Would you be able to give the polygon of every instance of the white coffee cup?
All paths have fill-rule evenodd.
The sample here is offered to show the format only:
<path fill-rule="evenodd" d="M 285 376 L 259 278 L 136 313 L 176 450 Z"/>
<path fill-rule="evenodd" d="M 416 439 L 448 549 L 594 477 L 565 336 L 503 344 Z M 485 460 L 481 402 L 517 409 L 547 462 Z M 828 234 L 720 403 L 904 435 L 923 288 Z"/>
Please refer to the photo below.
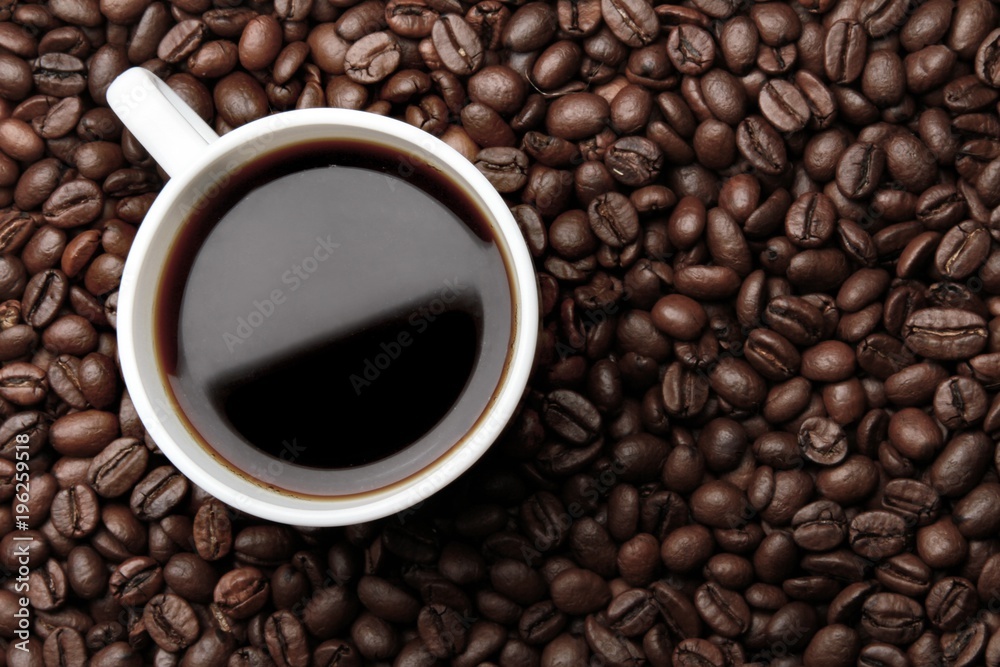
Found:
<path fill-rule="evenodd" d="M 345 525 L 383 517 L 415 505 L 450 483 L 479 459 L 500 434 L 513 415 L 525 389 L 533 361 L 538 331 L 538 288 L 530 254 L 507 205 L 480 172 L 460 154 L 436 138 L 405 123 L 370 113 L 338 109 L 295 110 L 258 119 L 220 137 L 159 78 L 143 68 L 133 68 L 118 76 L 106 94 L 113 111 L 170 177 L 145 217 L 131 247 L 121 281 L 117 309 L 118 348 L 122 372 L 136 410 L 153 441 L 183 474 L 234 509 L 270 520 L 301 526 Z M 154 299 L 173 244 L 190 209 L 223 186 L 239 169 L 255 158 L 290 145 L 330 139 L 355 139 L 394 147 L 431 165 L 460 187 L 491 219 L 497 242 L 506 259 L 512 291 L 513 329 L 505 371 L 491 401 L 465 436 L 424 467 L 405 478 L 361 492 L 340 495 L 335 487 L 326 496 L 306 496 L 288 492 L 276 484 L 252 477 L 206 449 L 179 414 L 154 347 Z M 270 464 L 293 466 L 275 458 Z M 355 474 L 365 475 L 363 466 Z"/>

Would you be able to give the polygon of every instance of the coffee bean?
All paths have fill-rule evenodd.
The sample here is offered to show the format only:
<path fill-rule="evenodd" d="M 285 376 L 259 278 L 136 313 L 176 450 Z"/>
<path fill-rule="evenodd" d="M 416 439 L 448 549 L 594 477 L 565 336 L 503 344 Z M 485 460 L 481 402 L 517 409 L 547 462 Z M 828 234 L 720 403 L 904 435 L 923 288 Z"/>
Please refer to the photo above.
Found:
<path fill-rule="evenodd" d="M 867 37 L 862 27 L 858 22 L 851 20 L 842 20 L 834 23 L 830 28 L 827 34 L 824 46 L 824 64 L 827 75 L 833 83 L 847 84 L 853 81 L 860 76 L 864 66 L 864 58 L 867 46 Z"/>
<path fill-rule="evenodd" d="M 550 105 L 546 115 L 546 130 L 550 135 L 573 141 L 585 139 L 598 133 L 610 119 L 610 105 L 603 97 L 590 93 L 572 93 L 559 98 Z"/>
<path fill-rule="evenodd" d="M 244 28 L 239 43 L 239 61 L 248 70 L 259 70 L 271 64 L 278 55 L 282 44 L 281 27 L 276 19 L 268 15 L 258 15 L 248 22 Z"/>
<path fill-rule="evenodd" d="M 261 86 L 250 76 L 242 72 L 233 72 L 218 82 L 214 90 L 214 104 L 221 118 L 232 127 L 238 127 L 265 114 L 268 107 L 266 96 Z"/>
<path fill-rule="evenodd" d="M 3 83 L 0 86 L 0 93 L 5 98 L 17 101 L 23 99 L 30 93 L 32 86 L 32 68 L 28 63 L 12 54 L 5 53 L 0 56 L 0 71 L 3 75 L 0 79 Z"/>
<path fill-rule="evenodd" d="M 886 152 L 886 165 L 890 176 L 898 180 L 909 192 L 922 192 L 932 185 L 936 171 L 935 163 L 933 155 L 927 147 L 916 137 L 908 132 L 902 131 L 892 135 L 883 147 Z"/>
<path fill-rule="evenodd" d="M 122 604 L 132 606 L 140 606 L 146 604 L 159 592 L 163 584 L 163 574 L 162 569 L 156 561 L 148 557 L 140 556 L 123 561 L 111 576 L 109 583 L 111 592 Z"/>
<path fill-rule="evenodd" d="M 810 107 L 802 94 L 793 84 L 783 80 L 777 79 L 767 82 L 760 91 L 759 103 L 762 115 L 778 130 L 784 132 L 793 132 L 803 129 L 810 119 Z"/>
<path fill-rule="evenodd" d="M 973 221 L 966 221 L 951 229 L 944 235 L 935 255 L 935 267 L 944 277 L 954 280 L 960 280 L 967 277 L 978 269 L 985 260 L 989 253 L 989 235 L 985 228 Z"/>
<path fill-rule="evenodd" d="M 812 417 L 802 422 L 798 436 L 798 442 L 803 455 L 808 459 L 820 465 L 835 465 L 844 460 L 848 452 L 848 447 L 845 434 L 842 428 L 832 420 L 819 417 Z"/>
<path fill-rule="evenodd" d="M 93 491 L 89 487 L 80 485 L 58 491 L 54 499 L 50 512 L 55 529 L 62 535 L 74 538 L 84 537 L 96 529 L 99 519 L 98 501 Z"/>
<path fill-rule="evenodd" d="M 475 163 L 476 167 L 482 172 L 496 189 L 501 192 L 515 192 L 525 185 L 527 178 L 528 157 L 518 149 L 496 147 L 485 149 L 478 154 Z"/>
<path fill-rule="evenodd" d="M 725 637 L 735 637 L 743 633 L 749 626 L 749 608 L 746 603 L 738 593 L 724 589 L 712 583 L 702 584 L 695 593 L 694 600 L 695 606 L 703 620 L 712 630 Z"/>
<path fill-rule="evenodd" d="M 264 636 L 269 654 L 276 665 L 280 667 L 306 667 L 309 663 L 309 653 L 304 630 L 301 624 L 290 611 L 278 611 L 267 618 L 264 627 Z"/>
<path fill-rule="evenodd" d="M 596 236 L 602 241 L 613 247 L 620 248 L 635 240 L 639 232 L 638 218 L 634 207 L 628 199 L 617 193 L 608 193 L 595 198 L 588 207 L 588 217 L 591 228 Z"/>
<path fill-rule="evenodd" d="M 454 610 L 441 605 L 431 605 L 423 608 L 418 619 L 418 631 L 426 649 L 431 655 L 440 658 L 447 658 L 464 651 L 466 647 L 467 633 L 462 617 Z"/>
<path fill-rule="evenodd" d="M 188 19 L 177 24 L 164 35 L 157 49 L 157 56 L 164 61 L 170 63 L 181 62 L 196 51 L 207 33 L 207 27 L 205 23 L 196 19 Z"/>
<path fill-rule="evenodd" d="M 45 640 L 43 648 L 43 655 L 45 664 L 57 664 L 69 667 L 81 667 L 87 663 L 87 651 L 80 633 L 71 628 L 61 627 L 54 630 Z"/>
<path fill-rule="evenodd" d="M 660 549 L 660 557 L 663 562 L 670 570 L 682 573 L 696 571 L 706 563 L 712 554 L 714 543 L 711 533 L 705 526 L 697 525 L 691 525 L 678 528 L 669 534 L 663 542 Z"/>
<path fill-rule="evenodd" d="M 590 648 L 598 658 L 609 663 L 628 663 L 641 659 L 642 652 L 640 648 L 630 640 L 622 635 L 613 633 L 610 629 L 599 623 L 593 615 L 588 615 L 584 625 L 584 635 Z"/>
<path fill-rule="evenodd" d="M 755 168 L 768 175 L 777 175 L 783 172 L 787 166 L 787 157 L 784 142 L 772 126 L 763 118 L 756 116 L 750 116 L 739 124 L 736 135 L 737 145 L 741 153 Z"/>
<path fill-rule="evenodd" d="M 632 187 L 640 187 L 651 184 L 659 175 L 663 164 L 663 155 L 661 149 L 651 140 L 640 137 L 625 137 L 617 141 L 608 148 L 605 154 L 605 164 L 617 181 Z"/>
<path fill-rule="evenodd" d="M 192 645 L 199 635 L 197 617 L 189 604 L 176 595 L 165 593 L 152 597 L 145 606 L 142 617 L 147 631 L 155 643 L 166 651 L 177 651 Z"/>
<path fill-rule="evenodd" d="M 53 447 L 67 455 L 86 456 L 94 456 L 118 436 L 118 421 L 114 414 L 96 410 L 87 410 L 62 417 L 52 423 L 49 438 Z"/>
<path fill-rule="evenodd" d="M 963 310 L 943 308 L 927 308 L 916 312 L 908 318 L 903 329 L 904 340 L 909 348 L 918 354 L 934 359 L 955 359 L 974 355 L 982 349 L 986 342 L 987 335 L 984 320 L 977 314 Z"/>
<path fill-rule="evenodd" d="M 686 639 L 678 643 L 674 651 L 673 664 L 682 667 L 696 667 L 725 664 L 723 654 L 718 646 L 704 639 Z"/>
<path fill-rule="evenodd" d="M 902 552 L 909 540 L 909 530 L 905 520 L 897 514 L 880 510 L 871 510 L 857 515 L 850 523 L 849 542 L 853 551 L 863 557 L 877 559 L 887 558 Z"/>
<path fill-rule="evenodd" d="M 715 44 L 710 34 L 705 30 L 693 25 L 683 24 L 671 29 L 667 41 L 667 54 L 673 64 L 681 73 L 694 76 L 704 73 L 712 64 L 715 58 Z"/>
<path fill-rule="evenodd" d="M 484 52 L 478 36 L 469 24 L 460 17 L 455 15 L 444 15 L 437 19 L 433 25 L 431 34 L 434 46 L 445 67 L 457 75 L 468 75 L 477 71 L 483 63 Z"/>
<path fill-rule="evenodd" d="M 879 564 L 875 573 L 876 579 L 888 589 L 892 591 L 911 596 L 923 596 L 930 589 L 932 572 L 930 568 L 925 563 L 912 553 L 902 553 L 887 559 Z"/>
<path fill-rule="evenodd" d="M 745 514 L 747 510 L 746 499 L 738 488 L 727 482 L 719 481 L 701 485 L 691 497 L 691 511 L 697 520 L 709 526 L 720 528 L 735 528 L 745 522 Z"/>
<path fill-rule="evenodd" d="M 977 50 L 975 60 L 975 71 L 978 78 L 988 85 L 997 86 L 1000 81 L 1000 62 L 998 62 L 998 54 L 1000 54 L 1000 46 L 998 42 L 1000 38 L 1000 32 L 994 30 L 982 41 Z"/>
<path fill-rule="evenodd" d="M 959 497 L 972 490 L 979 481 L 985 462 L 989 460 L 990 450 L 988 438 L 981 432 L 972 431 L 959 434 L 947 443 L 930 468 L 929 481 L 936 491 L 948 497 Z"/>
<path fill-rule="evenodd" d="M 195 516 L 193 526 L 193 542 L 199 556 L 208 561 L 218 560 L 226 556 L 230 551 L 233 545 L 233 532 L 231 518 L 227 510 L 220 502 L 212 500 L 200 506 Z"/>
<path fill-rule="evenodd" d="M 213 589 L 217 586 L 218 575 L 208 563 L 194 554 L 182 552 L 172 556 L 163 567 L 163 580 L 174 592 L 190 601 L 203 604 L 213 601 Z M 235 614 L 229 614 L 235 619 Z"/>
<path fill-rule="evenodd" d="M 539 2 L 532 2 L 522 6 L 514 12 L 503 31 L 501 37 L 501 42 L 503 46 L 519 53 L 526 53 L 538 50 L 546 44 L 556 32 L 558 25 L 555 10 L 547 4 Z"/>
<path fill-rule="evenodd" d="M 937 582 L 929 592 L 925 604 L 929 622 L 937 628 L 946 632 L 956 631 L 977 609 L 978 603 L 972 583 L 965 579 L 958 577 L 946 577 Z"/>
<path fill-rule="evenodd" d="M 261 571 L 253 567 L 244 567 L 229 571 L 219 579 L 215 586 L 214 595 L 215 604 L 225 613 L 235 619 L 243 619 L 248 618 L 258 612 L 266 604 L 270 591 L 267 579 Z"/>
<path fill-rule="evenodd" d="M 792 518 L 793 538 L 798 546 L 809 551 L 828 551 L 837 547 L 847 536 L 847 520 L 842 508 L 834 502 L 822 500 L 807 505 L 798 510 Z"/>
<path fill-rule="evenodd" d="M 722 357 L 709 373 L 709 384 L 717 394 L 736 408 L 750 410 L 757 409 L 764 401 L 766 394 L 766 387 L 763 379 L 746 361 L 732 357 Z"/>
<path fill-rule="evenodd" d="M 988 537 L 993 531 L 994 524 L 998 523 L 997 499 L 1000 494 L 1000 486 L 990 483 L 985 483 L 976 487 L 955 504 L 952 517 L 960 533 L 965 537 L 971 539 L 980 539 Z"/>
<path fill-rule="evenodd" d="M 158 519 L 162 518 L 175 508 L 181 501 L 188 491 L 188 482 L 173 466 L 161 466 L 149 472 L 134 488 L 131 495 L 130 505 L 134 514 L 141 519 Z"/>
<path fill-rule="evenodd" d="M 901 595 L 893 593 L 876 593 L 867 599 L 862 607 L 861 625 L 876 640 L 905 645 L 913 641 L 920 633 L 923 628 L 924 613 L 919 603 Z"/>
<path fill-rule="evenodd" d="M 940 509 L 940 499 L 936 491 L 931 487 L 919 481 L 907 479 L 891 480 L 885 487 L 882 503 L 885 508 L 901 515 L 918 526 L 927 525 L 935 520 Z"/>

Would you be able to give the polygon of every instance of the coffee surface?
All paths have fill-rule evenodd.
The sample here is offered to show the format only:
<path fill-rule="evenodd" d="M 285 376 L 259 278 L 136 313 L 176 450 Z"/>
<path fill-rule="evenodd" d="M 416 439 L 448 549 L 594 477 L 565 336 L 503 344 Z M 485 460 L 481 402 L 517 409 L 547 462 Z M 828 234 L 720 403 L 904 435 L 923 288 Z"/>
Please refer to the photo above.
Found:
<path fill-rule="evenodd" d="M 503 368 L 509 338 L 511 305 L 503 258 L 492 238 L 489 224 L 459 188 L 411 158 L 379 146 L 356 141 L 291 147 L 257 159 L 230 178 L 231 185 L 215 196 L 205 198 L 187 220 L 161 284 L 158 331 L 163 364 L 180 409 L 208 446 L 245 472 L 259 465 L 258 449 L 291 464 L 323 469 L 348 468 L 385 459 L 421 439 L 466 395 L 430 446 L 438 451 L 477 419 L 496 386 Z M 295 484 L 284 476 L 279 484 Z"/>

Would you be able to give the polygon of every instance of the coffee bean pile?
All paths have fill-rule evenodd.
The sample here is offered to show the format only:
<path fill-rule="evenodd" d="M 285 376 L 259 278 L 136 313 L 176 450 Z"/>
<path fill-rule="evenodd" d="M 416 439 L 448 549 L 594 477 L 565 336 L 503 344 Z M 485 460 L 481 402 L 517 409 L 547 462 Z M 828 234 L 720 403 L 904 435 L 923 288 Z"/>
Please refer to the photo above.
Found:
<path fill-rule="evenodd" d="M 572 667 L 586 666 L 1000 666 L 1000 108 L 1000 6 L 987 0 L 803 0 L 793 3 L 704 0 L 652 6 L 643 0 L 563 0 L 522 4 L 488 0 L 51 0 L 43 5 L 0 0 L 0 550 L 0 665 L 57 667 L 216 666 Z M 284 109 L 333 106 L 393 115 L 442 138 L 473 162 L 508 200 L 536 261 L 544 315 L 536 369 L 518 417 L 486 458 L 449 488 L 399 516 L 338 530 L 271 525 L 228 508 L 178 474 L 145 433 L 116 369 L 116 294 L 128 246 L 165 177 L 107 106 L 106 89 L 118 73 L 136 64 L 154 71 L 220 133 Z M 17 648 L 19 545 L 26 543 L 32 639 Z M 16 478 L 19 439 L 30 454 L 30 496 L 26 501 Z"/>

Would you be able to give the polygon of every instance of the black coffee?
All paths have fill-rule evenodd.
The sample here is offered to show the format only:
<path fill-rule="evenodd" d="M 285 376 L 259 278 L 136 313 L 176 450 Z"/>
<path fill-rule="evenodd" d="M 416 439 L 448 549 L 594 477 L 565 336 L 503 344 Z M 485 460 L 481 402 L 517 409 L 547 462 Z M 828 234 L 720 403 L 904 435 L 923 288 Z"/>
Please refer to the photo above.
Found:
<path fill-rule="evenodd" d="M 375 473 L 386 483 L 408 476 L 442 454 L 472 427 L 495 392 L 505 368 L 512 327 L 511 294 L 506 264 L 488 219 L 461 188 L 416 159 L 380 145 L 348 140 L 297 145 L 257 158 L 219 189 L 210 189 L 185 223 L 160 284 L 157 330 L 162 367 L 190 430 L 215 454 L 258 481 L 304 494 L 337 495 L 363 489 Z M 356 468 L 378 461 L 384 462 L 361 480 Z"/>

